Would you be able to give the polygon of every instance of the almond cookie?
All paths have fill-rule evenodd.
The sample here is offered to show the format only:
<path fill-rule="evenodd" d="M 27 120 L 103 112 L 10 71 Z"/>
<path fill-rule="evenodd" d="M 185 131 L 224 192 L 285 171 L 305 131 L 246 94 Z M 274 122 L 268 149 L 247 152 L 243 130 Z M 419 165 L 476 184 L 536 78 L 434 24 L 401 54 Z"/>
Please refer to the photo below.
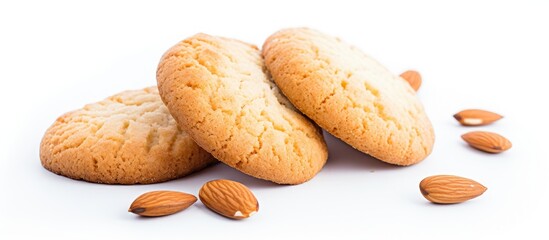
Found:
<path fill-rule="evenodd" d="M 259 50 L 255 46 L 236 40 L 202 34 L 198 34 L 176 44 L 163 55 L 157 70 L 157 78 L 160 95 L 181 128 L 187 132 L 202 147 L 222 162 L 249 175 L 281 184 L 297 184 L 305 182 L 315 176 L 325 164 L 328 154 L 321 130 L 308 119 L 299 113 L 279 91 L 266 72 Z"/>
<path fill-rule="evenodd" d="M 161 100 L 156 87 L 150 87 L 142 90 L 128 91 L 117 94 L 99 102 L 87 105 L 81 109 L 67 113 L 58 118 L 55 122 L 46 132 L 42 140 L 40 148 L 40 156 L 42 164 L 45 168 L 55 173 L 75 179 L 80 179 L 92 182 L 114 184 L 147 184 L 161 182 L 181 177 L 203 168 L 216 160 L 208 153 L 199 147 L 185 132 L 181 131 Z"/>
<path fill-rule="evenodd" d="M 269 37 L 264 44 L 262 52 L 266 66 L 280 89 L 296 107 L 327 131 L 359 150 L 383 161 L 398 165 L 409 165 L 421 161 L 431 153 L 434 141 L 434 134 L 432 126 L 413 90 L 405 80 L 394 75 L 383 66 L 356 48 L 345 43 L 337 38 L 307 28 L 284 29 Z"/>

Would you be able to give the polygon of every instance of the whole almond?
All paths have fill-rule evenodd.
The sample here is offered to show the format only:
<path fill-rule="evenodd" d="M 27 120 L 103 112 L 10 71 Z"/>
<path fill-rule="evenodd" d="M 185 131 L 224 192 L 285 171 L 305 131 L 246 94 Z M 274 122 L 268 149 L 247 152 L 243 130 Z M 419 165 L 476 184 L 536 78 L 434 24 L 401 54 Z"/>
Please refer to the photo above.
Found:
<path fill-rule="evenodd" d="M 504 117 L 496 113 L 484 110 L 476 109 L 469 109 L 458 112 L 454 116 L 455 119 L 460 122 L 461 125 L 468 126 L 480 126 L 489 124 L 494 122 Z"/>
<path fill-rule="evenodd" d="M 238 182 L 222 179 L 210 181 L 204 184 L 200 190 L 199 197 L 203 204 L 215 212 L 226 217 L 234 219 L 241 219 L 249 217 L 258 211 L 259 205 L 257 200 L 251 191 L 244 185 Z"/>
<path fill-rule="evenodd" d="M 153 191 L 141 195 L 132 203 L 128 211 L 142 216 L 153 217 L 169 215 L 183 210 L 187 208 L 196 202 L 197 198 L 193 195 L 181 192 L 173 191 Z"/>
<path fill-rule="evenodd" d="M 461 136 L 463 140 L 467 142 L 471 146 L 482 151 L 490 153 L 500 153 L 505 151 L 511 148 L 512 144 L 509 140 L 502 136 L 498 134 L 492 132 L 480 131 L 470 132 L 465 134 Z"/>
<path fill-rule="evenodd" d="M 445 204 L 460 203 L 472 199 L 481 195 L 488 189 L 481 184 L 471 179 L 450 175 L 434 175 L 436 176 L 431 176 L 424 179 L 420 182 L 420 190 L 423 196 L 428 200 L 434 203 Z"/>
<path fill-rule="evenodd" d="M 404 72 L 399 76 L 402 78 L 406 80 L 413 89 L 417 92 L 420 87 L 422 83 L 422 79 L 420 74 L 419 73 L 419 72 L 413 70 L 409 70 Z"/>

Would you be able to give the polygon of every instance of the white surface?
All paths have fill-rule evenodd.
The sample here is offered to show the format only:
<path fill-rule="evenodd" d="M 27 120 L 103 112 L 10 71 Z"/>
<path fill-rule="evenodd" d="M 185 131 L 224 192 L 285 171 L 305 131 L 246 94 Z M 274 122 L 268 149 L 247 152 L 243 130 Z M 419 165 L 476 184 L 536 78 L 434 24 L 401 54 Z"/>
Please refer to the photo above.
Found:
<path fill-rule="evenodd" d="M 134 2 L 13 1 L 0 3 L 0 79 L 2 83 L 0 128 L 0 239 L 15 239 L 29 236 L 60 239 L 195 239 L 199 238 L 244 239 L 284 238 L 397 239 L 407 238 L 430 239 L 523 239 L 547 239 L 546 218 L 549 213 L 547 136 L 549 132 L 546 116 L 549 48 L 547 3 L 543 1 L 458 1 L 454 3 L 397 1 L 364 2 L 360 4 L 339 0 L 329 3 L 288 1 L 248 2 L 230 1 L 214 2 L 198 1 L 188 2 L 180 1 L 146 4 Z M 280 186 L 246 176 L 221 164 L 182 179 L 160 184 L 136 186 L 110 186 L 70 180 L 43 170 L 38 157 L 39 143 L 43 133 L 58 115 L 126 89 L 136 89 L 155 84 L 156 63 L 163 52 L 178 41 L 198 32 L 237 38 L 260 46 L 265 38 L 281 27 L 308 26 L 340 37 L 357 46 L 396 73 L 412 68 L 420 70 L 425 80 L 419 94 L 435 127 L 437 137 L 434 152 L 423 163 L 409 167 L 395 167 L 382 163 L 356 151 L 329 135 L 330 161 L 318 176 L 309 182 L 296 186 Z M 233 179 L 248 185 L 260 201 L 260 212 L 245 221 L 232 221 L 210 212 L 199 202 L 183 212 L 163 218 L 140 218 L 125 211 L 136 196 L 149 190 L 170 189 L 197 194 L 202 183 L 215 178 Z M 453 174 L 475 179 L 489 188 L 481 197 L 462 204 L 441 206 L 428 203 L 420 194 L 418 184 L 422 178 L 436 174 Z M 514 145 L 510 151 L 497 155 L 485 154 L 470 148 L 460 139 L 460 135 L 471 130 L 485 130 L 497 132 L 509 138 Z M 475 128 L 460 127 L 451 115 L 464 108 L 485 108 L 505 115 L 504 119 L 490 126 Z"/>

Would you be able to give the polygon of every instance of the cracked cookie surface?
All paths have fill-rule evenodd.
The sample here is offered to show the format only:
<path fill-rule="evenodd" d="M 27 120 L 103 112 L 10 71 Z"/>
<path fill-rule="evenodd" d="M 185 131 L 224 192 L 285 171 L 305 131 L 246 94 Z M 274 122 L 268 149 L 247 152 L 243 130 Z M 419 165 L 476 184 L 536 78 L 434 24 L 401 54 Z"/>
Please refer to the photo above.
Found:
<path fill-rule="evenodd" d="M 421 104 L 409 84 L 399 77 L 394 75 L 380 64 L 356 48 L 345 43 L 339 39 L 308 28 L 283 29 L 269 37 L 264 44 L 262 51 L 266 66 L 280 89 L 296 107 L 327 131 L 359 150 L 388 163 L 400 165 L 409 165 L 421 161 L 431 153 L 434 141 L 434 133 L 433 128 Z"/>
<path fill-rule="evenodd" d="M 185 132 L 181 131 L 161 100 L 156 87 L 150 87 L 140 90 L 126 91 L 112 96 L 99 102 L 87 105 L 80 109 L 65 114 L 58 118 L 55 122 L 46 132 L 42 140 L 40 148 L 40 156 L 42 164 L 45 168 L 55 173 L 75 179 L 80 179 L 92 182 L 114 184 L 143 184 L 156 183 L 178 178 L 203 168 L 216 161 L 211 155 L 197 145 Z"/>
<path fill-rule="evenodd" d="M 201 146 L 222 162 L 249 175 L 282 184 L 298 184 L 309 180 L 317 174 L 325 164 L 328 154 L 321 130 L 313 123 L 294 108 L 288 100 L 284 97 L 266 72 L 259 50 L 255 46 L 236 40 L 202 34 L 198 34 L 176 44 L 163 55 L 157 70 L 157 79 L 161 97 L 180 126 L 184 130 Z"/>

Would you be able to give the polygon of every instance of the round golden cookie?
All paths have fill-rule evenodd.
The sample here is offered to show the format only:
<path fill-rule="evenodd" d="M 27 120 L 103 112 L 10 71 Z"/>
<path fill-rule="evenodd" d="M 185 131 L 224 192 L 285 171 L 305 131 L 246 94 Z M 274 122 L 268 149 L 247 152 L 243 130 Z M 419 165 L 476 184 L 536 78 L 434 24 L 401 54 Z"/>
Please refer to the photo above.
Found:
<path fill-rule="evenodd" d="M 255 46 L 236 40 L 202 34 L 198 34 L 180 42 L 167 51 L 160 61 L 157 72 L 157 78 L 160 95 L 181 128 L 187 132 L 198 144 L 224 163 L 254 177 L 268 180 L 282 184 L 297 184 L 305 182 L 315 176 L 325 164 L 328 154 L 321 130 L 313 123 L 297 111 L 280 92 L 267 74 L 259 51 Z"/>
<path fill-rule="evenodd" d="M 388 163 L 400 165 L 409 165 L 421 161 L 431 153 L 434 141 L 434 132 L 431 124 L 413 90 L 406 81 L 390 72 L 380 64 L 356 48 L 345 43 L 337 38 L 307 28 L 284 29 L 269 37 L 264 44 L 262 53 L 265 59 L 265 63 L 273 78 L 282 91 L 296 107 L 327 131 L 359 150 Z"/>
<path fill-rule="evenodd" d="M 142 90 L 128 91 L 117 94 L 99 102 L 87 105 L 81 109 L 67 113 L 58 118 L 55 122 L 46 132 L 42 140 L 40 148 L 40 156 L 42 164 L 45 168 L 55 173 L 75 179 L 80 179 L 92 182 L 114 184 L 145 184 L 156 183 L 178 178 L 203 168 L 216 160 L 211 155 L 197 145 L 185 132 L 181 131 L 161 100 L 156 87 L 150 87 Z"/>

